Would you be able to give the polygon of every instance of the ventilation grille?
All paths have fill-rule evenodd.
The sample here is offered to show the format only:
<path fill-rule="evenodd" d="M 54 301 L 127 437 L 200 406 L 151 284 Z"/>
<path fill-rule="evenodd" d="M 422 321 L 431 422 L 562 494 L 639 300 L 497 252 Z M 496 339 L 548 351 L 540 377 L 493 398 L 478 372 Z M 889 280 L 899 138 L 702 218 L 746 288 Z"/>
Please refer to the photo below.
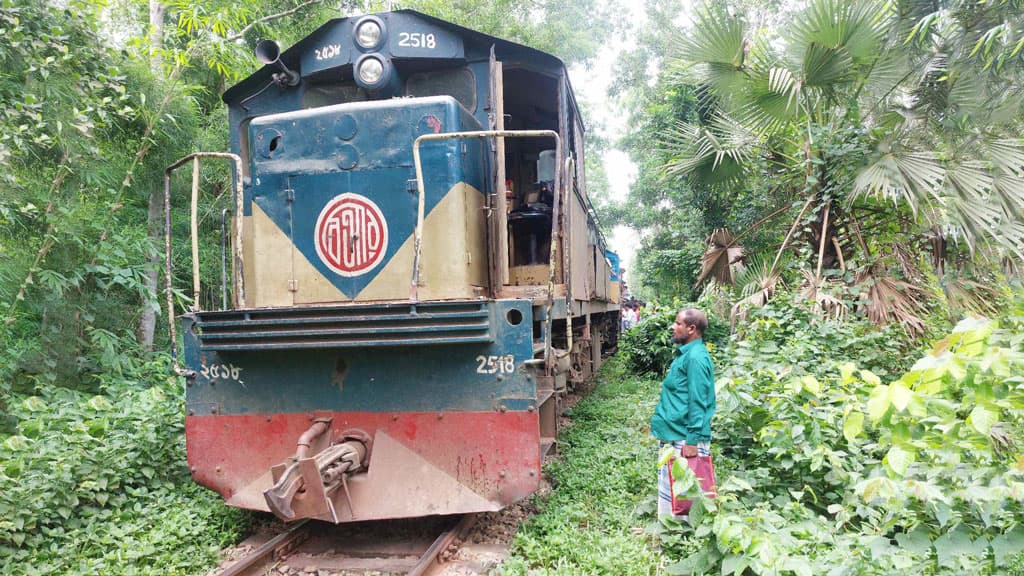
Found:
<path fill-rule="evenodd" d="M 285 349 L 354 348 L 377 346 L 402 346 L 483 343 L 493 342 L 489 310 L 483 302 L 461 302 L 405 303 L 306 308 L 288 308 L 230 311 L 200 312 L 195 315 L 195 328 L 201 351 L 231 351 Z"/>

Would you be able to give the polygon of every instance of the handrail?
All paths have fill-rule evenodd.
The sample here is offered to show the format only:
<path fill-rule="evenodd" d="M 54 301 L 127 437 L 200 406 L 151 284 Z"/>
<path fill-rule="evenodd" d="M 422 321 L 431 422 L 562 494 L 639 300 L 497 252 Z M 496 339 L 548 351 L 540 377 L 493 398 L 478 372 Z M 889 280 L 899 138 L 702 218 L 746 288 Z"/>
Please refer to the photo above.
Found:
<path fill-rule="evenodd" d="M 175 373 L 184 374 L 177 363 L 177 343 L 173 304 L 171 255 L 171 194 L 170 181 L 172 172 L 192 160 L 193 171 L 190 213 L 190 221 L 193 275 L 193 312 L 200 311 L 200 274 L 198 258 L 198 210 L 199 180 L 199 159 L 204 158 L 219 158 L 233 161 L 233 187 L 235 194 L 236 228 L 235 257 L 235 289 L 234 294 L 237 307 L 245 308 L 243 273 L 242 229 L 240 220 L 243 212 L 242 169 L 242 160 L 238 155 L 231 153 L 207 152 L 197 152 L 183 157 L 166 168 L 164 174 L 165 261 L 165 280 L 168 321 L 171 338 L 171 354 Z"/>
<path fill-rule="evenodd" d="M 420 154 L 420 144 L 425 141 L 433 141 L 466 138 L 483 138 L 508 137 L 514 138 L 535 137 L 549 137 L 554 139 L 556 144 L 556 153 L 555 166 L 560 168 L 562 153 L 561 138 L 557 132 L 552 130 L 489 130 L 426 134 L 417 137 L 414 142 L 413 152 L 418 194 L 418 208 L 414 244 L 414 260 L 410 296 L 410 300 L 414 303 L 418 301 L 418 290 L 425 204 L 424 182 Z M 551 315 L 554 299 L 554 280 L 556 275 L 557 235 L 561 223 L 560 204 L 560 196 L 561 171 L 556 168 L 554 185 L 555 193 L 552 222 L 548 299 L 546 312 L 545 363 L 550 370 L 551 358 Z"/>
<path fill-rule="evenodd" d="M 563 279 L 566 286 L 566 312 L 567 350 L 571 354 L 573 346 L 573 335 L 572 286 L 571 277 L 572 271 L 571 246 L 563 250 Z M 574 187 L 574 181 L 573 174 L 575 170 L 575 159 L 570 156 L 565 159 L 564 171 L 569 181 L 565 185 L 566 207 L 564 211 L 565 225 L 562 230 L 570 229 L 572 225 L 571 218 L 572 212 L 568 205 L 569 197 L 568 190 Z M 571 243 L 571 229 L 566 240 Z"/>

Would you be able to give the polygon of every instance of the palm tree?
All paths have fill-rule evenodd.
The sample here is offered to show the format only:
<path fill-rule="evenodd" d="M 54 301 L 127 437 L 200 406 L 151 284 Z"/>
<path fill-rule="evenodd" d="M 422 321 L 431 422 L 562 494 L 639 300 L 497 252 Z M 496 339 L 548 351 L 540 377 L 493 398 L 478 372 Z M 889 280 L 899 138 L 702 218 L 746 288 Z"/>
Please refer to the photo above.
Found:
<path fill-rule="evenodd" d="M 700 122 L 676 125 L 665 139 L 675 158 L 663 169 L 668 177 L 686 177 L 692 187 L 710 195 L 730 194 L 739 186 L 763 185 L 783 194 L 799 212 L 779 251 L 795 237 L 804 239 L 817 264 L 805 282 L 820 296 L 823 272 L 860 262 L 855 280 L 894 288 L 865 290 L 867 295 L 886 299 L 866 303 L 872 318 L 898 321 L 913 332 L 923 325 L 913 317 L 925 300 L 889 276 L 903 264 L 894 253 L 925 250 L 929 239 L 962 244 L 969 254 L 982 251 L 1024 260 L 1024 142 L 1020 139 L 1024 91 L 1022 64 L 1024 17 L 1017 0 L 978 3 L 968 0 L 935 3 L 815 0 L 791 16 L 782 35 L 747 28 L 743 19 L 711 6 L 699 8 L 692 32 L 679 43 L 678 64 L 685 80 L 696 85 L 701 98 Z"/>

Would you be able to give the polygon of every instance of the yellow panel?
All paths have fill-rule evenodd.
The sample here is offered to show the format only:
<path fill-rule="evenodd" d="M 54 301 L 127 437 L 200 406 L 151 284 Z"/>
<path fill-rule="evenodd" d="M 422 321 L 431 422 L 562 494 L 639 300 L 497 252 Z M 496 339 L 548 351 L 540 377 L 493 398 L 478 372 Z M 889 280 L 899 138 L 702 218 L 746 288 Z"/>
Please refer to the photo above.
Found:
<path fill-rule="evenodd" d="M 469 184 L 461 183 L 455 185 L 425 218 L 423 234 L 418 299 L 424 300 L 470 298 L 482 295 L 482 291 L 473 287 L 485 287 L 487 275 L 484 232 L 483 195 Z M 414 238 L 410 236 L 381 272 L 357 297 L 357 301 L 409 299 L 414 255 Z"/>
<path fill-rule="evenodd" d="M 532 265 L 516 266 L 510 267 L 510 285 L 547 285 L 550 280 L 550 267 L 547 263 L 546 264 Z"/>
<path fill-rule="evenodd" d="M 253 220 L 252 216 L 242 217 L 242 238 L 243 264 L 242 268 L 243 278 L 243 285 L 246 297 L 246 306 L 250 307 L 254 307 L 258 297 L 253 273 L 255 258 L 253 247 Z M 232 258 L 233 270 L 233 274 L 238 274 L 234 267 L 234 258 Z"/>
<path fill-rule="evenodd" d="M 248 218 L 242 233 L 247 235 L 244 255 L 246 301 L 248 307 L 264 307 L 291 306 L 293 302 L 292 293 L 289 289 L 291 274 L 292 242 L 259 207 L 256 203 L 252 203 L 252 218 Z"/>
<path fill-rule="evenodd" d="M 620 286 L 619 282 L 611 282 L 608 283 L 609 301 L 617 304 L 620 300 Z"/>

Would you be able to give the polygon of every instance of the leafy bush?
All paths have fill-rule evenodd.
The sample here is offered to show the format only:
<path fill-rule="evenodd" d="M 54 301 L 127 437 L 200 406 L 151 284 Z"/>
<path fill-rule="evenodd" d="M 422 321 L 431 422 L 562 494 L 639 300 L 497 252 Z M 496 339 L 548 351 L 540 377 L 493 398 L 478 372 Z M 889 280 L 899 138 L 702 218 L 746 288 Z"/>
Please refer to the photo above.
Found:
<path fill-rule="evenodd" d="M 245 513 L 225 507 L 217 495 L 193 485 L 185 464 L 182 391 L 177 378 L 169 378 L 166 360 L 135 367 L 120 377 L 104 376 L 102 394 L 92 396 L 57 387 L 41 396 L 29 396 L 10 403 L 9 408 L 17 422 L 16 433 L 3 440 L 4 451 L 0 456 L 0 572 L 6 575 L 33 574 L 187 574 L 209 565 L 217 549 L 245 529 Z"/>
<path fill-rule="evenodd" d="M 704 310 L 708 317 L 709 325 L 703 338 L 711 350 L 725 345 L 729 338 L 729 325 L 716 316 L 708 307 L 697 304 L 685 305 L 678 301 L 666 305 L 650 304 L 644 308 L 642 320 L 631 330 L 621 335 L 619 343 L 619 353 L 623 355 L 626 367 L 636 375 L 662 375 L 672 361 L 673 349 L 671 327 L 680 308 L 687 307 L 695 307 Z"/>
<path fill-rule="evenodd" d="M 1019 451 L 1024 432 L 1024 301 L 1020 299 L 1001 321 L 966 319 L 903 374 L 883 380 L 869 365 L 889 371 L 901 364 L 900 350 L 864 334 L 850 353 L 861 365 L 813 352 L 830 349 L 850 327 L 819 324 L 816 331 L 794 332 L 792 311 L 768 309 L 752 323 L 745 339 L 736 345 L 718 383 L 719 411 L 714 423 L 720 498 L 698 503 L 687 524 L 675 530 L 704 543 L 697 552 L 669 568 L 669 573 L 792 574 L 1001 574 L 1021 564 L 1018 554 L 1024 551 L 1024 527 L 1020 526 L 1024 493 L 1024 458 Z M 675 488 L 689 494 L 694 484 L 685 477 Z"/>

